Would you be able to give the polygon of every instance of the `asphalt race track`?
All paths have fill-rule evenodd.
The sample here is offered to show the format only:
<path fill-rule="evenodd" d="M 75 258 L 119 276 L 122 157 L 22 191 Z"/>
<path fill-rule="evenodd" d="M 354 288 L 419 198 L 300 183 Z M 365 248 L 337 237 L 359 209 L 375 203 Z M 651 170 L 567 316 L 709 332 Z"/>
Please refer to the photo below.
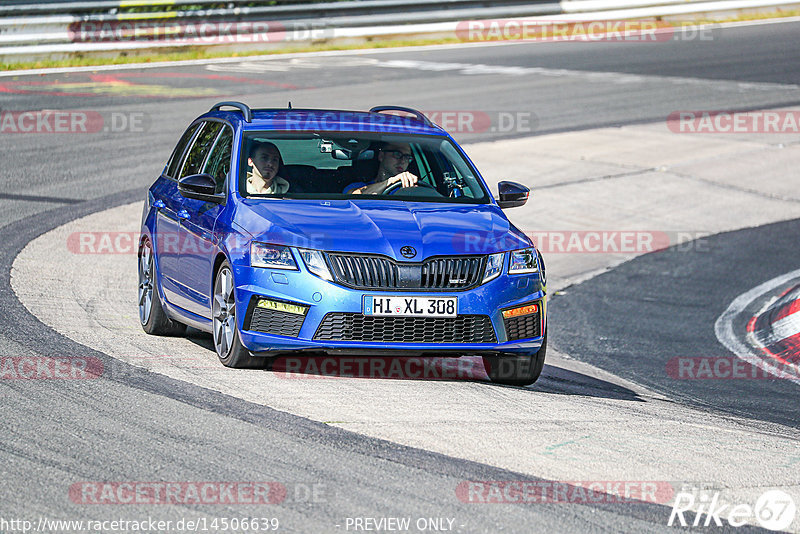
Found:
<path fill-rule="evenodd" d="M 796 404 L 797 384 L 781 379 L 716 380 L 676 379 L 665 371 L 670 359 L 689 356 L 716 358 L 727 356 L 728 350 L 716 339 L 713 325 L 729 304 L 746 289 L 782 274 L 800 262 L 797 245 L 800 220 L 791 221 L 717 235 L 704 239 L 702 248 L 687 254 L 673 249 L 640 257 L 568 290 L 566 295 L 553 299 L 551 311 L 565 323 L 575 327 L 558 330 L 553 342 L 569 354 L 582 354 L 587 362 L 658 391 L 676 400 L 711 410 L 797 428 L 800 424 Z M 740 282 L 721 284 L 720 279 Z"/>
<path fill-rule="evenodd" d="M 0 359 L 74 356 L 97 363 L 88 380 L 0 380 L 3 417 L 0 426 L 0 520 L 27 520 L 44 532 L 81 531 L 39 520 L 164 520 L 173 525 L 140 530 L 178 533 L 177 522 L 223 518 L 276 518 L 285 532 L 361 532 L 354 519 L 411 518 L 411 532 L 666 532 L 675 497 L 682 491 L 752 507 L 767 490 L 778 490 L 800 504 L 799 382 L 779 378 L 675 377 L 681 358 L 741 360 L 718 340 L 714 325 L 738 295 L 797 268 L 800 261 L 800 132 L 678 135 L 665 122 L 672 113 L 689 110 L 791 110 L 800 106 L 800 21 L 712 28 L 700 38 L 660 43 L 538 43 L 334 53 L 27 75 L 0 73 L 0 113 L 46 109 L 85 112 L 98 119 L 90 133 L 15 132 L 3 121 L 0 214 Z M 327 379 L 311 376 L 287 380 L 269 371 L 233 371 L 218 365 L 208 337 L 195 331 L 186 338 L 153 338 L 142 333 L 135 310 L 136 253 L 83 254 L 68 246 L 70 237 L 83 232 L 137 232 L 143 194 L 162 167 L 186 124 L 219 100 L 242 100 L 254 107 L 286 106 L 355 109 L 389 103 L 475 120 L 453 132 L 491 183 L 510 178 L 533 186 L 532 201 L 508 215 L 525 232 L 633 231 L 665 238 L 666 250 L 563 251 L 543 246 L 550 283 L 550 351 L 542 379 L 530 388 L 495 387 L 480 375 L 471 380 Z M 93 486 L 154 483 L 274 484 L 285 488 L 285 496 L 260 504 L 195 502 L 90 504 Z M 568 496 L 554 502 L 485 503 L 465 493 L 468 482 L 514 481 L 562 487 Z M 697 526 L 696 531 L 762 531 L 770 525 L 752 516 L 740 527 Z M 746 320 L 769 303 L 765 295 L 732 322 L 746 345 Z M 622 502 L 614 497 L 614 485 L 658 488 Z M 595 500 L 575 489 L 600 483 Z M 800 532 L 800 517 L 776 530 Z M 23 531 L 0 521 L 0 532 Z M 685 515 L 693 521 L 701 499 Z M 103 532 L 128 531 L 104 525 Z M 775 291 L 797 286 L 795 279 Z"/>

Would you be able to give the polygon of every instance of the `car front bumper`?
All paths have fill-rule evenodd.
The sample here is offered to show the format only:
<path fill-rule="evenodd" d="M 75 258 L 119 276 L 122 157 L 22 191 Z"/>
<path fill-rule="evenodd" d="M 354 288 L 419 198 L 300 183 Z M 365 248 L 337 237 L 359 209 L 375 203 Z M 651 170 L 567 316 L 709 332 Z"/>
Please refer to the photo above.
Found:
<path fill-rule="evenodd" d="M 536 352 L 541 346 L 546 323 L 546 292 L 537 273 L 516 275 L 503 274 L 491 281 L 471 289 L 455 291 L 393 290 L 360 290 L 348 288 L 319 278 L 300 267 L 297 271 L 266 269 L 234 265 L 234 278 L 236 285 L 237 319 L 243 345 L 254 354 L 267 356 L 296 351 L 336 354 L 393 355 L 445 355 L 523 353 Z M 436 297 L 457 297 L 457 315 L 455 319 L 408 317 L 379 318 L 362 315 L 366 295 L 381 296 L 394 295 Z M 531 303 L 539 305 L 536 317 L 523 318 L 528 328 L 517 328 L 504 319 L 502 311 Z M 261 298 L 306 308 L 303 315 L 272 311 L 268 314 L 256 313 L 257 303 Z"/>

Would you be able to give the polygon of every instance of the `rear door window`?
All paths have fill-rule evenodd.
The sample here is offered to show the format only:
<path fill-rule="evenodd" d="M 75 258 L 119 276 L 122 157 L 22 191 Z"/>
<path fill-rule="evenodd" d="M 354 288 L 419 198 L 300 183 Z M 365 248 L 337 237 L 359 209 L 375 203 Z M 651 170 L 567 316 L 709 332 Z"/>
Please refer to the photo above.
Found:
<path fill-rule="evenodd" d="M 231 161 L 233 138 L 233 132 L 230 126 L 225 125 L 216 140 L 207 160 L 202 172 L 208 174 L 213 177 L 216 183 L 216 193 L 220 193 L 224 191 L 225 180 L 231 167 Z"/>
<path fill-rule="evenodd" d="M 175 178 L 183 160 L 184 153 L 187 147 L 200 126 L 201 126 L 201 123 L 197 123 L 188 128 L 183 135 L 176 146 L 170 159 L 167 165 L 166 177 Z"/>
<path fill-rule="evenodd" d="M 179 179 L 194 174 L 199 174 L 209 152 L 216 138 L 223 126 L 221 122 L 206 122 L 202 129 L 196 137 L 186 157 Z"/>

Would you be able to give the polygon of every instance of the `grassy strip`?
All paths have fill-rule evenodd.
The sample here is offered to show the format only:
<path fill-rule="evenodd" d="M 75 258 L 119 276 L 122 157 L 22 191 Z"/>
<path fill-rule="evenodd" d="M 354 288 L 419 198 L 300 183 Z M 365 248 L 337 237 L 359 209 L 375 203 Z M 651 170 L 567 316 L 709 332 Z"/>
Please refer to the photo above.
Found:
<path fill-rule="evenodd" d="M 212 48 L 193 48 L 165 53 L 150 53 L 141 55 L 124 53 L 113 57 L 91 56 L 77 56 L 64 59 L 42 60 L 14 63 L 0 63 L 0 71 L 26 70 L 31 69 L 145 63 L 154 63 L 174 61 L 197 60 L 229 57 L 233 58 L 306 52 L 388 48 L 431 45 L 463 43 L 464 41 L 456 37 L 433 39 L 394 39 L 390 40 L 368 39 L 363 42 L 348 44 L 330 44 L 326 43 L 275 49 L 232 52 L 228 51 L 216 51 Z M 690 20 L 670 20 L 667 16 L 663 19 L 677 27 L 719 23 L 776 19 L 800 16 L 800 10 L 789 10 L 764 13 L 751 13 L 721 19 L 701 18 Z"/>
<path fill-rule="evenodd" d="M 800 16 L 800 10 L 781 10 L 781 11 L 758 13 L 746 13 L 740 14 L 734 17 L 720 18 L 698 18 L 691 20 L 684 20 L 677 26 L 687 26 L 707 24 L 717 24 L 733 22 L 742 22 L 762 20 L 788 18 Z M 673 23 L 678 21 L 671 21 L 668 16 L 663 19 Z"/>
<path fill-rule="evenodd" d="M 137 5 L 131 4 L 119 6 L 119 13 L 147 12 L 158 11 L 190 11 L 214 9 L 227 9 L 230 7 L 229 3 L 224 1 L 208 4 L 185 4 L 175 5 L 168 1 L 154 1 Z M 349 0 L 312 0 L 292 1 L 270 0 L 260 0 L 234 5 L 239 8 L 252 7 L 265 7 L 324 3 L 328 4 L 330 3 Z M 98 9 L 97 12 L 102 13 L 107 13 L 109 9 Z"/>
<path fill-rule="evenodd" d="M 42 60 L 14 63 L 0 63 L 0 71 L 24 70 L 28 69 L 127 64 L 209 59 L 227 57 L 240 57 L 244 58 L 252 56 L 275 55 L 305 52 L 384 48 L 461 43 L 460 39 L 454 37 L 445 39 L 403 39 L 338 45 L 334 44 L 324 44 L 266 50 L 260 50 L 233 52 L 227 51 L 217 51 L 201 48 L 193 48 L 181 51 L 166 53 L 152 53 L 145 55 L 120 55 L 112 57 L 87 56 L 53 60 Z"/>

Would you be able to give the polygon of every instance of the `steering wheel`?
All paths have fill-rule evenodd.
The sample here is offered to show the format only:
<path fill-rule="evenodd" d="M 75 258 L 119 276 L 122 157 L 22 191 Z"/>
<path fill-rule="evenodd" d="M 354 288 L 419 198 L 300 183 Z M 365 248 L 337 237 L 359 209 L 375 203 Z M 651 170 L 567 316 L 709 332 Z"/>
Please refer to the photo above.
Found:
<path fill-rule="evenodd" d="M 438 195 L 442 196 L 434 186 L 426 182 L 419 180 L 415 186 L 407 187 L 403 187 L 401 181 L 395 182 L 386 187 L 382 193 L 386 195 L 392 195 L 397 194 L 400 190 L 405 192 L 400 194 L 409 194 L 414 196 L 429 196 L 430 191 L 425 191 L 422 195 L 418 195 L 411 192 L 418 187 L 429 189 Z"/>

